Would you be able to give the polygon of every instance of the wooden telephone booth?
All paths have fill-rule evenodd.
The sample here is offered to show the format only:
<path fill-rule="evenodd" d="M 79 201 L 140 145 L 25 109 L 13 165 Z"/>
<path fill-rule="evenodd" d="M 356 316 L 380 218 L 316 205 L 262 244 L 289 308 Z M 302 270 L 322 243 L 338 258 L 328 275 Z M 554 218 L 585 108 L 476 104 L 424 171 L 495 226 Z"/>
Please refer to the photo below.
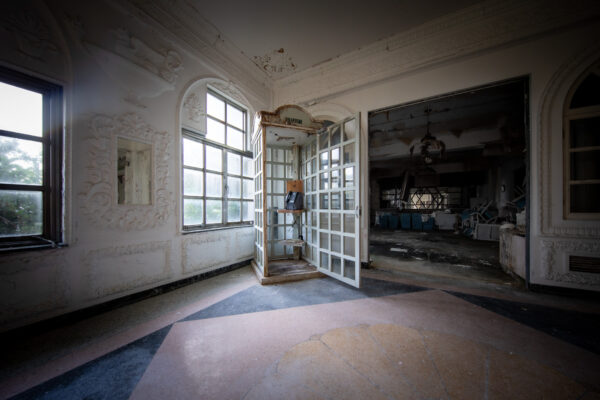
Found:
<path fill-rule="evenodd" d="M 313 119 L 306 111 L 297 106 L 288 105 L 280 107 L 274 112 L 261 111 L 257 114 L 256 129 L 252 139 L 255 174 L 254 182 L 255 196 L 255 246 L 253 268 L 260 282 L 265 284 L 313 278 L 326 274 L 356 287 L 360 287 L 359 224 L 360 207 L 359 200 L 359 131 L 360 127 L 358 115 L 325 127 L 324 122 Z M 304 199 L 303 210 L 285 210 L 285 199 L 288 192 L 302 192 Z"/>

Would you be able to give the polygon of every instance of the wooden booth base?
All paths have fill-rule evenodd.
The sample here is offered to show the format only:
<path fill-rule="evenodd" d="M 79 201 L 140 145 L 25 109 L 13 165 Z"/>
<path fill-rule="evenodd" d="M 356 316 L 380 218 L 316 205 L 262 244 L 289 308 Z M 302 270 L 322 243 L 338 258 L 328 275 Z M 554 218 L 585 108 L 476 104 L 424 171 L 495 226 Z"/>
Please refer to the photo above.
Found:
<path fill-rule="evenodd" d="M 317 271 L 316 267 L 303 260 L 287 260 L 275 260 L 269 261 L 268 270 L 269 268 L 269 276 L 264 276 L 259 267 L 255 263 L 252 259 L 252 267 L 259 281 L 262 285 L 279 283 L 325 277 L 325 275 Z"/>

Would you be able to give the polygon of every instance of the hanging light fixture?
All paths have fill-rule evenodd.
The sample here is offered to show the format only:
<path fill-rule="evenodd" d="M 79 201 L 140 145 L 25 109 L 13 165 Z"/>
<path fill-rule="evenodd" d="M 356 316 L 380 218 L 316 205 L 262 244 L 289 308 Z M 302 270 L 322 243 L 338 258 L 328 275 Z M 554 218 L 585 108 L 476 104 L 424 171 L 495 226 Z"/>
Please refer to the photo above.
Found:
<path fill-rule="evenodd" d="M 435 161 L 435 157 L 440 159 L 443 157 L 445 150 L 445 143 L 434 136 L 430 134 L 430 126 L 429 115 L 432 110 L 428 106 L 425 110 L 427 121 L 426 133 L 424 137 L 420 139 L 420 152 L 421 158 L 424 164 L 429 165 Z M 410 149 L 410 154 L 412 158 L 415 146 L 416 145 L 412 145 Z"/>

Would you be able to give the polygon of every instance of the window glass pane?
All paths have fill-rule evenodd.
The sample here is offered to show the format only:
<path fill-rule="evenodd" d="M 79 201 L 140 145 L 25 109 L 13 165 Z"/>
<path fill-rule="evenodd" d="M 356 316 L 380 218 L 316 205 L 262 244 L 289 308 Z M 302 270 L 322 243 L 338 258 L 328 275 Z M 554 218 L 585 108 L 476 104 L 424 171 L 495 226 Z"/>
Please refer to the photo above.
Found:
<path fill-rule="evenodd" d="M 222 150 L 211 146 L 206 146 L 206 168 L 210 170 L 219 171 L 217 172 L 222 172 Z"/>
<path fill-rule="evenodd" d="M 32 141 L 5 137 L 0 137 L 0 183 L 42 185 L 43 172 L 42 143 Z"/>
<path fill-rule="evenodd" d="M 285 161 L 284 156 L 284 150 L 282 149 L 272 149 L 272 157 L 274 162 L 279 162 L 283 163 Z"/>
<path fill-rule="evenodd" d="M 244 150 L 244 136 L 243 132 L 236 129 L 235 128 L 227 127 L 227 145 L 229 146 L 240 150 Z"/>
<path fill-rule="evenodd" d="M 240 222 L 241 220 L 241 202 L 239 201 L 228 201 L 228 217 L 227 215 L 228 222 Z"/>
<path fill-rule="evenodd" d="M 184 199 L 184 225 L 199 225 L 203 223 L 203 200 L 197 199 Z"/>
<path fill-rule="evenodd" d="M 572 213 L 596 213 L 600 212 L 600 184 L 577 184 L 575 185 L 570 185 L 570 208 Z"/>
<path fill-rule="evenodd" d="M 353 237 L 344 237 L 344 254 L 350 256 L 354 256 L 355 254 L 355 238 Z"/>
<path fill-rule="evenodd" d="M 355 148 L 355 143 L 350 143 L 352 144 L 348 144 L 343 147 L 344 151 L 344 161 L 343 159 L 344 164 L 354 163 L 355 159 L 355 152 L 354 154 Z"/>
<path fill-rule="evenodd" d="M 331 272 L 342 275 L 341 274 L 341 260 L 339 257 L 333 256 L 331 258 Z"/>
<path fill-rule="evenodd" d="M 322 170 L 327 169 L 329 164 L 328 160 L 329 154 L 326 150 L 325 152 L 320 153 L 320 162 L 319 169 Z"/>
<path fill-rule="evenodd" d="M 203 196 L 203 177 L 204 173 L 200 171 L 192 170 L 188 169 L 184 169 L 184 195 L 195 196 Z"/>
<path fill-rule="evenodd" d="M 319 135 L 319 149 L 324 149 L 328 147 L 329 137 L 329 133 L 327 129 L 326 131 L 325 131 Z"/>
<path fill-rule="evenodd" d="M 240 110 L 238 108 L 234 107 L 229 104 L 227 104 L 227 123 L 232 125 L 236 127 L 241 130 L 245 129 L 244 128 L 244 113 Z"/>
<path fill-rule="evenodd" d="M 575 148 L 593 146 L 600 146 L 600 117 L 596 117 L 592 118 L 580 119 L 570 121 L 570 147 Z"/>
<path fill-rule="evenodd" d="M 331 216 L 331 230 L 334 231 L 341 231 L 341 217 L 339 213 L 332 213 Z"/>
<path fill-rule="evenodd" d="M 42 101 L 42 94 L 0 82 L 0 129 L 25 134 L 41 137 L 43 132 L 42 127 L 43 110 Z"/>
<path fill-rule="evenodd" d="M 320 195 L 320 209 L 327 209 L 329 208 L 328 195 L 327 193 L 323 193 L 321 194 Z"/>
<path fill-rule="evenodd" d="M 183 160 L 183 164 L 187 166 L 191 166 L 199 168 L 203 168 L 203 144 L 194 140 L 183 138 L 183 154 L 184 152 Z"/>
<path fill-rule="evenodd" d="M 355 233 L 355 216 L 352 214 L 344 214 L 344 232 L 349 233 Z"/>
<path fill-rule="evenodd" d="M 571 180 L 577 180 L 600 179 L 600 150 L 596 150 L 594 151 L 588 151 L 572 152 L 571 157 L 570 170 Z"/>
<path fill-rule="evenodd" d="M 253 177 L 254 172 L 253 169 L 253 165 L 252 160 L 251 158 L 243 157 L 243 175 L 247 177 Z"/>
<path fill-rule="evenodd" d="M 221 100 L 209 93 L 207 93 L 207 111 L 208 115 L 212 116 L 220 120 L 225 121 L 225 103 Z"/>
<path fill-rule="evenodd" d="M 329 187 L 328 180 L 329 174 L 325 172 L 320 174 L 320 190 L 327 190 Z"/>
<path fill-rule="evenodd" d="M 207 131 L 206 138 L 213 141 L 224 144 L 225 142 L 225 125 L 221 123 L 210 118 L 207 118 Z"/>
<path fill-rule="evenodd" d="M 355 278 L 355 262 L 350 260 L 344 259 L 344 277 L 354 280 Z"/>
<path fill-rule="evenodd" d="M 281 194 L 286 193 L 285 188 L 285 182 L 282 180 L 276 180 L 275 182 L 274 180 L 273 190 L 272 188 L 273 193 L 279 193 Z"/>
<path fill-rule="evenodd" d="M 339 192 L 333 192 L 335 193 L 331 193 L 331 209 L 340 209 L 341 207 L 341 196 Z"/>
<path fill-rule="evenodd" d="M 339 170 L 335 170 L 331 172 L 331 188 L 339 188 L 340 186 L 340 181 L 339 176 L 341 171 Z"/>
<path fill-rule="evenodd" d="M 237 175 L 241 175 L 241 156 L 238 155 L 233 153 L 228 152 L 227 155 L 227 170 L 228 174 Z"/>
<path fill-rule="evenodd" d="M 344 209 L 347 210 L 353 210 L 355 206 L 354 195 L 354 191 L 348 191 L 344 192 Z"/>
<path fill-rule="evenodd" d="M 239 178 L 228 177 L 227 180 L 228 190 L 227 197 L 230 198 L 241 198 L 241 179 Z"/>
<path fill-rule="evenodd" d="M 222 176 L 220 175 L 210 173 L 206 173 L 206 196 L 211 197 L 222 197 Z M 207 209 L 208 211 L 208 204 Z"/>
<path fill-rule="evenodd" d="M 252 199 L 253 193 L 253 187 L 252 180 L 244 179 L 243 182 L 243 198 L 250 199 Z"/>
<path fill-rule="evenodd" d="M 340 147 L 331 150 L 331 168 L 334 168 L 340 165 Z"/>
<path fill-rule="evenodd" d="M 41 234 L 43 231 L 42 192 L 16 191 L 3 191 L 0 191 L 0 237 Z"/>
<path fill-rule="evenodd" d="M 331 234 L 331 250 L 336 252 L 341 253 L 341 237 L 338 235 Z"/>
<path fill-rule="evenodd" d="M 571 103 L 570 108 L 576 108 L 589 106 L 596 105 L 600 104 L 600 76 L 596 73 L 593 72 L 586 77 L 586 78 L 580 85 L 577 89 L 573 96 Z"/>
<path fill-rule="evenodd" d="M 354 186 L 354 167 L 349 167 L 344 169 L 344 187 L 350 187 Z"/>
<path fill-rule="evenodd" d="M 340 138 L 341 134 L 340 129 L 341 131 L 340 126 L 335 126 L 337 127 L 333 128 L 331 136 L 331 147 L 340 143 Z"/>
<path fill-rule="evenodd" d="M 328 229 L 328 213 L 319 213 L 319 222 L 320 220 L 319 227 L 322 229 Z"/>
<path fill-rule="evenodd" d="M 206 200 L 206 224 L 222 223 L 222 200 Z"/>
<path fill-rule="evenodd" d="M 242 204 L 243 210 L 242 208 L 243 214 L 243 220 L 246 221 L 251 221 L 253 212 L 254 206 L 252 202 L 243 202 Z"/>
<path fill-rule="evenodd" d="M 320 267 L 328 270 L 329 269 L 328 262 L 328 253 L 324 252 L 320 252 Z"/>
<path fill-rule="evenodd" d="M 329 241 L 328 243 L 329 238 L 329 234 L 324 232 L 320 232 L 319 236 L 320 238 L 320 242 L 319 244 L 321 249 L 329 249 Z"/>
<path fill-rule="evenodd" d="M 344 123 L 344 141 L 350 140 L 355 138 L 356 136 L 356 121 L 357 120 L 353 119 Z"/>

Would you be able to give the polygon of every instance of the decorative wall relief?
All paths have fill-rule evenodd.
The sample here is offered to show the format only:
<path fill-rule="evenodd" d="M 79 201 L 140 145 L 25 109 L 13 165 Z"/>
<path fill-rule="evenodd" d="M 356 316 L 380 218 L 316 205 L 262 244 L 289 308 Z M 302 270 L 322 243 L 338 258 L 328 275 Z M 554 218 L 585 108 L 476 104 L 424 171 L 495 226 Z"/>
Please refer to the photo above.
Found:
<path fill-rule="evenodd" d="M 173 176 L 171 169 L 171 143 L 169 135 L 165 132 L 158 132 L 148 125 L 137 114 L 125 114 L 117 117 L 98 115 L 91 120 L 90 126 L 93 136 L 88 140 L 88 163 L 86 167 L 86 178 L 83 191 L 80 195 L 83 210 L 95 224 L 102 227 L 118 229 L 127 231 L 148 229 L 164 224 L 173 210 L 173 193 L 167 188 Z M 153 172 L 151 205 L 118 205 L 117 200 L 117 145 L 117 135 L 152 144 L 153 148 Z"/>
<path fill-rule="evenodd" d="M 85 280 L 88 284 L 88 296 L 93 299 L 138 288 L 168 279 L 171 274 L 171 262 L 172 246 L 171 241 L 158 241 L 146 243 L 98 249 L 90 251 L 83 257 L 83 264 Z"/>
<path fill-rule="evenodd" d="M 53 36 L 47 25 L 36 15 L 26 11 L 20 10 L 13 12 L 3 12 L 2 25 L 6 30 L 14 35 L 15 43 L 17 47 L 17 52 L 26 58 L 42 62 L 47 61 L 48 57 L 59 55 L 59 47 L 55 44 Z"/>
<path fill-rule="evenodd" d="M 266 72 L 270 77 L 275 78 L 285 76 L 297 69 L 296 65 L 289 54 L 284 48 L 280 48 L 261 56 L 254 56 L 253 59 L 254 63 Z"/>
<path fill-rule="evenodd" d="M 0 310 L 0 323 L 6 326 L 11 323 L 15 323 L 24 316 L 33 317 L 49 310 L 56 310 L 67 306 L 69 291 L 67 279 L 68 264 L 67 255 L 69 248 L 53 249 L 35 253 L 28 252 L 9 255 L 3 259 L 3 267 L 0 273 L 0 302 L 3 306 Z"/>
<path fill-rule="evenodd" d="M 183 107 L 186 113 L 187 118 L 195 123 L 202 123 L 203 118 L 206 114 L 204 110 L 204 106 L 202 101 L 200 97 L 197 93 L 191 92 L 186 98 L 184 102 Z"/>
<path fill-rule="evenodd" d="M 568 255 L 575 255 L 595 257 L 600 257 L 600 242 L 588 241 L 578 240 L 541 240 L 542 254 L 541 265 L 546 279 L 558 282 L 562 282 L 588 286 L 600 286 L 600 274 L 570 271 L 568 267 Z"/>
<path fill-rule="evenodd" d="M 121 28 L 115 31 L 116 39 L 115 48 L 115 52 L 125 58 L 139 66 L 159 76 L 173 85 L 178 77 L 177 73 L 182 67 L 182 62 L 178 53 L 173 50 L 168 49 L 157 51 L 152 48 L 140 39 L 131 35 L 126 29 Z"/>
<path fill-rule="evenodd" d="M 241 96 L 238 90 L 232 82 L 226 82 L 219 80 L 209 80 L 208 83 L 210 86 L 216 89 L 220 92 L 226 95 L 232 99 L 242 104 L 246 104 L 249 102 Z"/>
<path fill-rule="evenodd" d="M 145 98 L 154 98 L 167 91 L 174 90 L 179 71 L 183 68 L 181 57 L 176 51 L 169 49 L 156 50 L 140 39 L 132 35 L 126 29 L 119 29 L 113 32 L 115 38 L 114 49 L 109 49 L 84 40 L 84 46 L 95 59 L 104 71 L 129 92 L 125 100 L 137 106 L 145 108 L 141 100 Z"/>

